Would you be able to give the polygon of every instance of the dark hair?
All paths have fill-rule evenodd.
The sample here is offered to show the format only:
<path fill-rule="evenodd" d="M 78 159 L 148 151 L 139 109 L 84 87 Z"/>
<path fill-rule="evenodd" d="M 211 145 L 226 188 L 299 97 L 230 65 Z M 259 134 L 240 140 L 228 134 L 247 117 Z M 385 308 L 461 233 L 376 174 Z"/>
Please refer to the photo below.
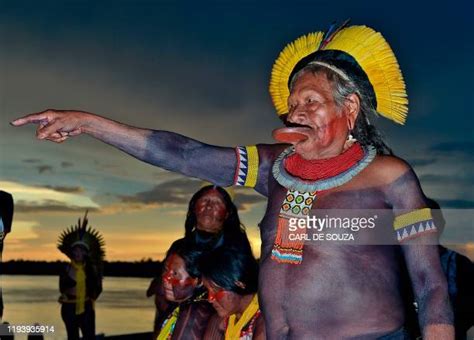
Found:
<path fill-rule="evenodd" d="M 201 270 L 202 276 L 212 281 L 217 285 L 221 287 L 225 290 L 234 292 L 240 295 L 244 295 L 256 293 L 258 289 L 258 265 L 257 261 L 250 252 L 243 251 L 232 247 L 220 247 L 204 255 L 201 262 Z M 245 286 L 245 288 L 240 287 L 234 282 L 241 281 Z"/>
<path fill-rule="evenodd" d="M 385 143 L 380 133 L 376 128 L 369 120 L 369 115 L 379 116 L 371 101 L 371 97 L 368 92 L 351 80 L 342 77 L 334 71 L 321 65 L 315 64 L 309 64 L 295 74 L 290 83 L 290 92 L 299 77 L 306 72 L 311 72 L 314 74 L 325 74 L 333 89 L 333 96 L 337 106 L 342 107 L 348 95 L 355 94 L 359 97 L 360 103 L 360 110 L 356 119 L 353 130 L 351 132 L 362 146 L 372 145 L 376 149 L 378 154 L 394 155 L 391 148 Z M 286 117 L 281 118 L 286 120 Z"/>
<path fill-rule="evenodd" d="M 191 277 L 196 278 L 200 277 L 201 275 L 199 264 L 200 259 L 204 252 L 194 244 L 185 238 L 183 238 L 173 242 L 166 254 L 165 260 L 162 262 L 164 263 L 168 257 L 174 254 L 179 256 L 185 261 L 186 270 Z"/>
<path fill-rule="evenodd" d="M 222 197 L 224 201 L 228 215 L 223 224 L 224 241 L 225 243 L 232 242 L 235 246 L 245 248 L 246 251 L 251 249 L 245 230 L 244 226 L 241 224 L 238 213 L 237 208 L 226 190 L 219 186 L 209 185 L 202 188 L 194 194 L 189 203 L 185 224 L 185 237 L 191 239 L 192 235 L 197 223 L 197 220 L 195 212 L 196 201 L 209 191 L 214 189 L 218 191 Z"/>

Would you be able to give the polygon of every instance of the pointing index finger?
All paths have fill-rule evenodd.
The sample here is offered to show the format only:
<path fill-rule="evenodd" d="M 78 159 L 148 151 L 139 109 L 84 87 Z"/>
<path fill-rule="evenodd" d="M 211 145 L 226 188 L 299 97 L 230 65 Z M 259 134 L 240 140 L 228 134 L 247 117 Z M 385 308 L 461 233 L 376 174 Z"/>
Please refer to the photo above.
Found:
<path fill-rule="evenodd" d="M 49 123 L 50 119 L 45 111 L 41 113 L 33 113 L 17 119 L 9 123 L 14 126 L 23 126 L 23 125 L 31 123 L 36 124 L 45 124 Z"/>

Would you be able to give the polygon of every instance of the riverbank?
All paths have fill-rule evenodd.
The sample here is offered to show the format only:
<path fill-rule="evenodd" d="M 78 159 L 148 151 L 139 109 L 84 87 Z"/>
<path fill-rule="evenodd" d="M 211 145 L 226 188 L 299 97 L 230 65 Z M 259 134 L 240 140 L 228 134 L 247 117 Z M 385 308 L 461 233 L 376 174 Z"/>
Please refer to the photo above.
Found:
<path fill-rule="evenodd" d="M 42 261 L 12 260 L 0 264 L 0 274 L 5 275 L 30 275 L 34 276 L 39 275 L 57 275 L 64 270 L 64 268 L 68 262 L 62 261 L 56 261 L 52 262 Z M 130 262 L 119 261 L 117 262 L 104 262 L 104 276 L 115 277 L 134 277 L 151 278 L 157 275 L 161 269 L 161 262 L 149 259 L 144 261 Z"/>

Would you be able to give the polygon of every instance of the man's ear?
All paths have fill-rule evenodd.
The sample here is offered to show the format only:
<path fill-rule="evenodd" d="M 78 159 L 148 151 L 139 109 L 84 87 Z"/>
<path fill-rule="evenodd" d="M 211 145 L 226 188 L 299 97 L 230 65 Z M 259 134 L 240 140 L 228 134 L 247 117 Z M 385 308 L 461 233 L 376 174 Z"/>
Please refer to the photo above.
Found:
<path fill-rule="evenodd" d="M 360 100 L 358 95 L 354 93 L 352 93 L 346 97 L 344 105 L 345 114 L 347 118 L 348 130 L 352 131 L 355 125 L 355 122 L 359 113 L 360 109 Z"/>
<path fill-rule="evenodd" d="M 234 284 L 240 288 L 243 289 L 247 288 L 246 287 L 246 285 L 240 281 L 234 281 Z"/>

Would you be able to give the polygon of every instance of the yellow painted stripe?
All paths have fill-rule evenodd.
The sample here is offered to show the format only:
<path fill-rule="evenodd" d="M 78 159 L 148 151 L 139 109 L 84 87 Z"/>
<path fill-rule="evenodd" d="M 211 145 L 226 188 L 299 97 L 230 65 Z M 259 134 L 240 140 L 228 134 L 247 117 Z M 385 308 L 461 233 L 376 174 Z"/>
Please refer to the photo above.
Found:
<path fill-rule="evenodd" d="M 430 208 L 424 208 L 422 209 L 414 210 L 414 211 L 401 215 L 397 216 L 394 221 L 394 230 L 397 230 L 409 225 L 419 222 L 424 221 L 431 219 L 432 219 L 431 210 Z"/>
<path fill-rule="evenodd" d="M 256 146 L 246 146 L 248 160 L 248 164 L 247 175 L 244 185 L 244 186 L 248 187 L 252 187 L 252 188 L 256 186 L 258 174 L 259 160 L 257 148 Z"/>

